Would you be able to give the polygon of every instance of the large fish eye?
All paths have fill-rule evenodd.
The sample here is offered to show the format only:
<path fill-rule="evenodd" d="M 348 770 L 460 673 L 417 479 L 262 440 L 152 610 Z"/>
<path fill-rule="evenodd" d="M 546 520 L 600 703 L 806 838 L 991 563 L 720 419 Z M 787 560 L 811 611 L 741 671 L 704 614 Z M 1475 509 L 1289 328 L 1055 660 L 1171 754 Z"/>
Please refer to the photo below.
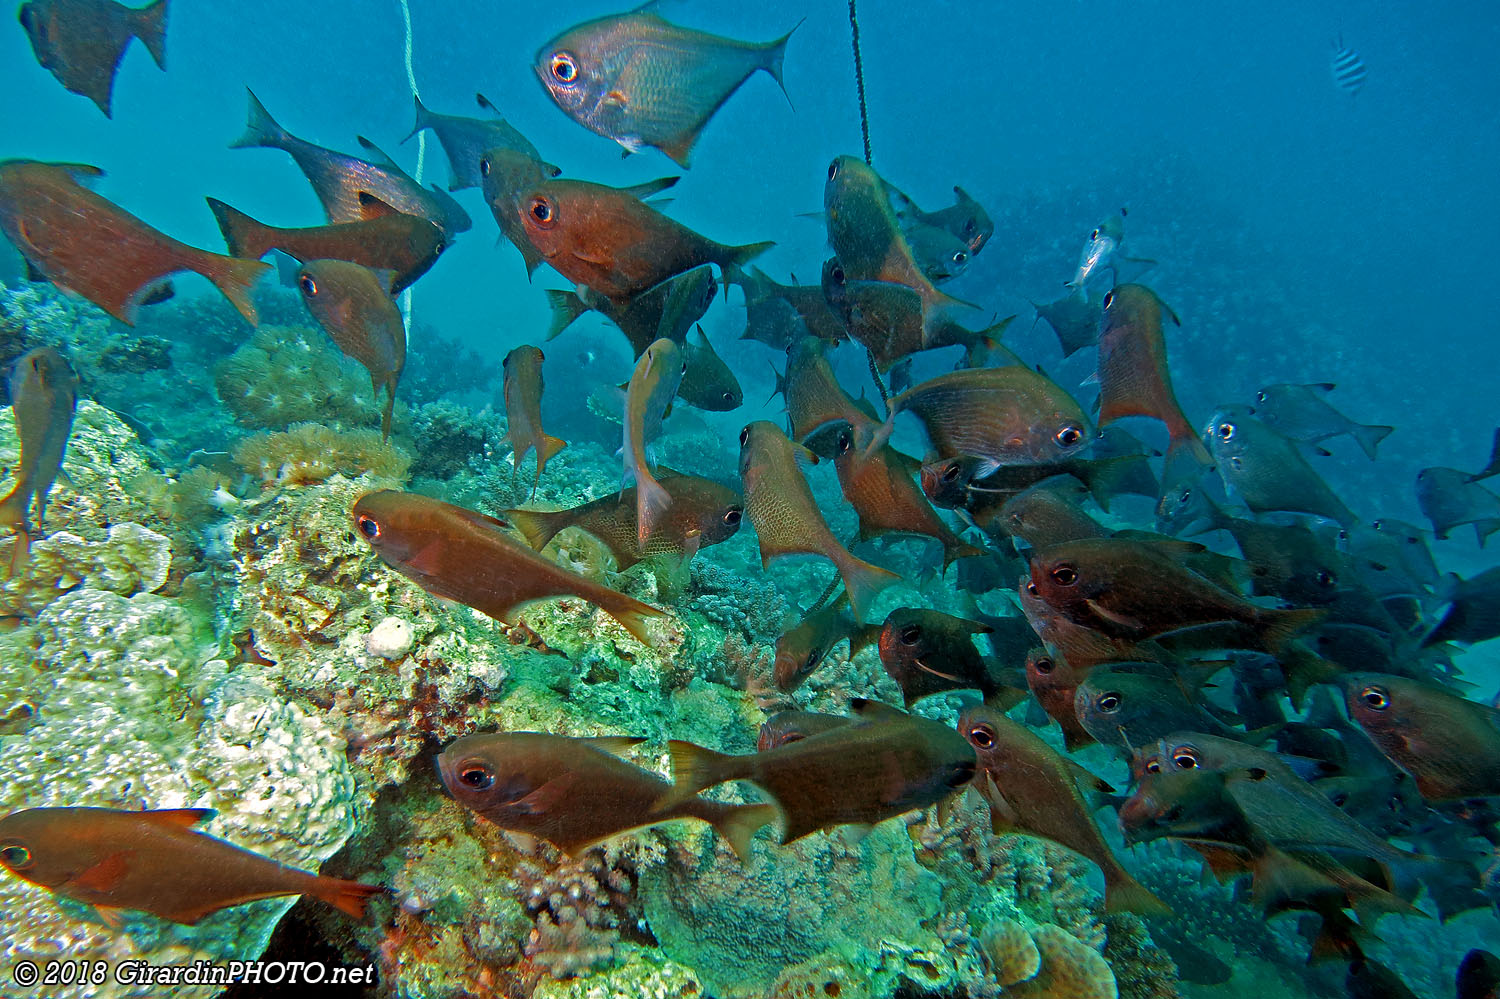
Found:
<path fill-rule="evenodd" d="M 840 431 L 836 441 L 836 445 L 840 454 L 847 454 L 852 448 L 853 443 L 851 430 L 847 428 Z"/>
<path fill-rule="evenodd" d="M 1110 691 L 1101 695 L 1096 701 L 1096 705 L 1101 712 L 1106 713 L 1114 713 L 1118 711 L 1122 702 L 1122 697 L 1118 692 Z"/>
<path fill-rule="evenodd" d="M 552 77 L 559 82 L 565 84 L 571 84 L 578 78 L 579 72 L 576 60 L 569 52 L 557 52 L 551 57 L 550 70 Z"/>
<path fill-rule="evenodd" d="M 1092 230 L 1089 238 L 1091 242 L 1097 240 L 1100 235 L 1100 228 L 1096 228 Z"/>
<path fill-rule="evenodd" d="M 555 209 L 547 198 L 539 196 L 533 199 L 529 209 L 529 214 L 537 224 L 546 227 L 551 227 L 555 222 Z"/>
<path fill-rule="evenodd" d="M 805 673 L 809 672 L 816 667 L 822 656 L 822 650 L 818 649 L 812 649 L 803 664 L 802 670 Z"/>
<path fill-rule="evenodd" d="M 734 394 L 729 391 L 722 392 L 722 400 L 727 403 L 734 403 Z"/>
<path fill-rule="evenodd" d="M 1147 774 L 1155 775 L 1161 773 L 1161 766 L 1160 759 L 1156 757 L 1152 757 L 1144 764 L 1144 769 Z"/>
<path fill-rule="evenodd" d="M 741 523 L 743 515 L 742 507 L 730 507 L 722 516 L 723 523 L 728 526 L 737 526 Z"/>
<path fill-rule="evenodd" d="M 970 218 L 964 223 L 963 232 L 966 237 L 972 237 L 977 230 L 977 225 L 974 219 Z"/>
<path fill-rule="evenodd" d="M 838 177 L 839 171 L 839 162 L 836 160 L 829 165 L 827 176 L 829 181 L 833 181 Z"/>
<path fill-rule="evenodd" d="M 919 641 L 922 635 L 922 627 L 918 624 L 910 624 L 901 630 L 898 636 L 900 641 L 906 645 L 914 645 Z"/>
<path fill-rule="evenodd" d="M 1039 595 L 1039 590 L 1034 580 L 1028 580 L 1026 584 L 1026 590 L 1028 594 L 1035 597 Z"/>
<path fill-rule="evenodd" d="M 951 462 L 946 465 L 941 474 L 942 481 L 947 482 L 953 482 L 958 479 L 961 471 L 960 465 L 956 462 Z"/>
<path fill-rule="evenodd" d="M 492 168 L 492 164 L 489 156 L 481 157 L 480 164 L 480 170 L 482 177 L 486 177 L 490 176 Z"/>
<path fill-rule="evenodd" d="M 968 258 L 968 254 L 964 251 L 960 250 L 955 252 L 951 258 L 954 263 L 961 266 L 967 262 Z"/>
<path fill-rule="evenodd" d="M 1196 752 L 1188 746 L 1174 750 L 1172 757 L 1173 764 L 1180 770 L 1190 770 L 1200 767 L 1200 761 Z"/>
<path fill-rule="evenodd" d="M 382 533 L 379 523 L 372 517 L 366 514 L 361 514 L 356 519 L 356 524 L 359 531 L 367 540 L 373 541 L 378 539 Z"/>
<path fill-rule="evenodd" d="M 1053 672 L 1055 664 L 1051 658 L 1038 658 L 1033 664 L 1033 667 L 1038 674 L 1043 675 L 1049 675 Z"/>
<path fill-rule="evenodd" d="M 1379 685 L 1371 685 L 1364 688 L 1360 694 L 1361 701 L 1373 710 L 1382 711 L 1388 707 L 1390 702 L 1387 690 Z"/>
<path fill-rule="evenodd" d="M 1102 309 L 1107 311 L 1110 307 L 1114 299 L 1114 293 L 1112 289 L 1110 292 L 1107 292 L 1102 302 Z"/>
<path fill-rule="evenodd" d="M 1054 439 L 1058 445 L 1064 448 L 1071 448 L 1076 446 L 1083 440 L 1083 431 L 1075 425 L 1069 424 L 1059 429 L 1054 435 Z"/>
<path fill-rule="evenodd" d="M 1264 390 L 1260 390 L 1256 394 L 1255 398 L 1257 403 L 1264 404 L 1268 401 L 1267 393 Z"/>
<path fill-rule="evenodd" d="M 1076 569 L 1071 565 L 1063 563 L 1050 570 L 1049 575 L 1052 580 L 1060 586 L 1068 587 L 1076 584 L 1079 577 Z"/>
<path fill-rule="evenodd" d="M 1216 431 L 1220 439 L 1226 442 L 1233 440 L 1237 432 L 1237 428 L 1235 424 L 1229 421 L 1225 421 L 1218 424 Z"/>
<path fill-rule="evenodd" d="M 487 790 L 495 784 L 495 773 L 486 765 L 477 761 L 469 761 L 463 765 L 458 774 L 458 781 L 467 788 L 478 791 Z"/>
<path fill-rule="evenodd" d="M 30 850 L 22 844 L 12 843 L 0 848 L 0 863 L 13 870 L 19 870 L 24 869 L 32 865 L 33 860 Z"/>
<path fill-rule="evenodd" d="M 739 438 L 740 445 L 743 447 L 748 445 L 750 437 L 750 429 L 747 425 L 740 433 Z"/>
<path fill-rule="evenodd" d="M 1319 569 L 1315 575 L 1314 580 L 1318 586 L 1327 589 L 1331 589 L 1337 585 L 1337 579 L 1336 574 L 1327 569 Z"/>
<path fill-rule="evenodd" d="M 298 286 L 305 296 L 310 297 L 315 297 L 318 293 L 318 287 L 316 282 L 311 275 L 304 273 L 298 277 Z"/>
<path fill-rule="evenodd" d="M 836 284 L 841 286 L 846 283 L 847 277 L 845 270 L 840 266 L 834 266 L 830 272 L 830 279 Z"/>
<path fill-rule="evenodd" d="M 967 737 L 971 744 L 981 749 L 991 749 L 996 743 L 996 733 L 992 726 L 986 723 L 979 723 L 970 728 Z"/>

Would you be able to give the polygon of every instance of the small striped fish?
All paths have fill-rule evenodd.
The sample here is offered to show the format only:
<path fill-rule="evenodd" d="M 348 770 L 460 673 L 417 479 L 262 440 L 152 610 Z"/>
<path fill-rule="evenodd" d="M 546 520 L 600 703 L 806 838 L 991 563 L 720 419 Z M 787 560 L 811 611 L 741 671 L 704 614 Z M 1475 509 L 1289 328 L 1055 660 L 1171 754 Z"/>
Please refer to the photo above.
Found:
<path fill-rule="evenodd" d="M 1353 96 L 1361 90 L 1366 81 L 1368 70 L 1358 52 L 1344 44 L 1341 36 L 1333 43 L 1334 51 L 1330 66 L 1333 80 L 1338 87 Z"/>

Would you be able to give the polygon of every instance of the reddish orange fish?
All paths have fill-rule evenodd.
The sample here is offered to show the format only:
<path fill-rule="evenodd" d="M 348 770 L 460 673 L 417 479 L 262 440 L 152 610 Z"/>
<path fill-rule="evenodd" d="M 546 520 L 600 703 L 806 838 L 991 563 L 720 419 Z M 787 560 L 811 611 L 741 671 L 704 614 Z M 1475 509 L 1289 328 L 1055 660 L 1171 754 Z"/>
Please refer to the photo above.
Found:
<path fill-rule="evenodd" d="M 139 910 L 188 926 L 219 910 L 257 900 L 295 894 L 308 894 L 358 919 L 363 919 L 368 898 L 382 891 L 379 886 L 321 876 L 273 861 L 224 841 L 192 830 L 191 826 L 214 815 L 213 810 L 192 808 L 138 812 L 94 807 L 52 807 L 20 810 L 0 820 L 0 863 L 18 877 L 57 893 L 94 906 L 104 921 L 118 927 L 120 910 Z"/>
<path fill-rule="evenodd" d="M 158 0 L 136 10 L 110 0 L 31 0 L 21 6 L 18 20 L 27 34 L 38 63 L 47 70 L 69 91 L 91 99 L 108 118 L 112 116 L 112 91 L 118 67 L 132 38 L 140 38 L 159 68 L 164 69 L 168 0 Z"/>
<path fill-rule="evenodd" d="M 509 351 L 503 362 L 504 373 L 503 391 L 511 444 L 514 452 L 513 468 L 518 471 L 526 453 L 532 449 L 536 450 L 536 468 L 532 489 L 533 494 L 548 461 L 566 446 L 567 442 L 543 432 L 541 418 L 541 399 L 543 391 L 542 365 L 545 357 L 539 348 L 526 344 Z"/>
<path fill-rule="evenodd" d="M 14 487 L 0 502 L 0 526 L 10 526 L 17 534 L 11 564 L 12 574 L 24 563 L 28 555 L 33 529 L 30 520 L 31 507 L 35 504 L 37 525 L 41 525 L 52 485 L 59 475 L 76 408 L 78 380 L 66 360 L 51 347 L 39 347 L 17 358 L 10 373 L 9 388 L 21 450 Z"/>
<path fill-rule="evenodd" d="M 406 358 L 405 323 L 391 294 L 392 272 L 377 272 L 361 265 L 341 260 L 314 260 L 303 265 L 298 274 L 297 283 L 309 311 L 342 351 L 360 362 L 369 372 L 377 400 L 383 387 L 388 393 L 382 416 L 382 440 L 389 440 L 396 389 Z"/>
<path fill-rule="evenodd" d="M 85 298 L 125 324 L 134 326 L 140 305 L 164 293 L 169 276 L 180 271 L 194 271 L 209 279 L 253 326 L 259 320 L 250 295 L 251 286 L 271 265 L 217 254 L 186 245 L 162 233 L 82 185 L 104 173 L 91 165 L 12 160 L 0 163 L 0 228 L 35 270 L 60 288 Z"/>

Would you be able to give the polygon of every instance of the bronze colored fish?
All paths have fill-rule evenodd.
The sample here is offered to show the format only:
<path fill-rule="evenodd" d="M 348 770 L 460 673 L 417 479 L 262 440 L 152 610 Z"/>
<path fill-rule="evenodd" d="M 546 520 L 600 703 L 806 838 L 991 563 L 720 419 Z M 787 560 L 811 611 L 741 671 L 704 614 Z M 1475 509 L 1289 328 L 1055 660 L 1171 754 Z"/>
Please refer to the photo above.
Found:
<path fill-rule="evenodd" d="M 729 269 L 740 267 L 773 245 L 769 242 L 728 247 L 681 225 L 626 191 L 580 180 L 555 179 L 543 181 L 521 196 L 517 205 L 527 238 L 546 262 L 573 283 L 587 286 L 622 306 L 637 294 L 677 274 L 710 262 Z"/>
<path fill-rule="evenodd" d="M 375 159 L 369 160 L 329 150 L 289 134 L 269 113 L 252 92 L 247 91 L 250 103 L 246 131 L 229 148 L 271 148 L 286 151 L 311 183 L 330 223 L 353 222 L 371 217 L 371 206 L 359 197 L 362 192 L 400 212 L 425 218 L 441 228 L 449 239 L 472 227 L 472 220 L 451 196 L 435 187 L 425 188 L 365 139 L 361 144 Z"/>
<path fill-rule="evenodd" d="M 880 703 L 856 699 L 852 705 L 860 720 L 759 753 L 745 756 L 724 755 L 677 739 L 670 743 L 674 781 L 672 790 L 656 807 L 665 811 L 705 789 L 730 780 L 749 780 L 766 791 L 778 805 L 783 821 L 782 843 L 788 843 L 817 831 L 843 824 L 868 825 L 934 804 L 962 790 L 974 777 L 977 768 L 974 751 L 961 736 L 939 723 L 903 713 Z"/>
<path fill-rule="evenodd" d="M 1024 366 L 1015 365 L 996 368 L 975 368 L 948 372 L 907 389 L 889 401 L 889 416 L 876 434 L 871 450 L 891 437 L 897 415 L 909 411 L 923 423 L 932 446 L 940 458 L 970 456 L 979 459 L 973 478 L 982 479 L 1004 465 L 1057 462 L 1077 455 L 1089 442 L 1087 421 L 1077 402 L 1047 376 Z"/>
<path fill-rule="evenodd" d="M 735 490 L 711 480 L 689 475 L 664 475 L 658 482 L 670 497 L 670 504 L 643 548 L 637 538 L 635 487 L 565 510 L 551 511 L 504 510 L 502 515 L 522 533 L 532 548 L 539 551 L 561 531 L 573 526 L 589 533 L 608 545 L 621 571 L 653 556 L 669 556 L 689 560 L 701 549 L 727 540 L 738 531 L 743 515 L 743 500 Z"/>
<path fill-rule="evenodd" d="M 541 420 L 541 400 L 543 392 L 543 351 L 528 344 L 513 349 L 506 356 L 503 363 L 504 376 L 503 390 L 510 441 L 514 452 L 513 467 L 517 472 L 526 453 L 536 449 L 536 469 L 532 490 L 533 494 L 548 461 L 568 443 L 543 432 Z"/>
<path fill-rule="evenodd" d="M 249 289 L 270 265 L 217 254 L 191 247 L 163 234 L 84 186 L 104 173 L 94 166 L 11 160 L 0 163 L 0 228 L 36 271 L 63 290 L 85 298 L 128 325 L 134 326 L 140 305 L 161 293 L 168 276 L 180 271 L 194 271 L 209 279 L 253 326 L 258 320 Z"/>
<path fill-rule="evenodd" d="M 750 43 L 681 27 L 663 19 L 648 6 L 588 21 L 567 30 L 544 45 L 535 57 L 534 71 L 560 110 L 585 127 L 620 144 L 628 153 L 656 147 L 684 167 L 688 166 L 692 148 L 709 119 L 752 74 L 763 69 L 785 90 L 782 72 L 786 44 L 793 31 L 767 43 Z"/>
<path fill-rule="evenodd" d="M 396 388 L 406 360 L 406 337 L 403 319 L 391 293 L 392 272 L 376 272 L 361 265 L 341 260 L 314 260 L 304 264 L 298 273 L 297 284 L 308 310 L 343 352 L 359 361 L 370 373 L 374 394 L 378 400 L 382 388 L 387 389 L 388 397 L 382 415 L 382 440 L 389 440 Z"/>
<path fill-rule="evenodd" d="M 763 565 L 780 556 L 794 554 L 815 554 L 830 559 L 840 572 L 855 616 L 861 620 L 877 593 L 900 579 L 896 574 L 855 557 L 832 534 L 797 463 L 800 456 L 815 463 L 817 457 L 788 439 L 778 428 L 766 421 L 757 421 L 746 426 L 740 434 L 740 471 L 746 499 L 746 511 L 757 533 Z"/>
<path fill-rule="evenodd" d="M 1113 791 L 1109 785 L 1055 751 L 1033 732 L 992 708 L 980 705 L 968 708 L 959 719 L 958 730 L 978 754 L 982 774 L 976 783 L 989 806 L 994 833 L 1019 832 L 1047 839 L 1084 856 L 1099 866 L 1105 881 L 1105 911 L 1131 911 L 1147 915 L 1169 915 L 1172 911 L 1122 866 L 1099 832 L 1079 786 L 1082 782 L 1095 791 Z"/>
<path fill-rule="evenodd" d="M 757 742 L 757 751 L 763 752 L 852 723 L 854 719 L 848 716 L 793 710 L 785 710 L 770 716 L 761 726 Z"/>
<path fill-rule="evenodd" d="M 1026 674 L 1029 689 L 1048 716 L 1059 725 L 1063 735 L 1065 747 L 1070 753 L 1096 741 L 1079 720 L 1076 713 L 1076 692 L 1087 671 L 1075 670 L 1060 653 L 1037 647 L 1027 655 Z"/>
<path fill-rule="evenodd" d="M 1057 479 L 1038 483 L 1010 497 L 1000 509 L 1004 530 L 1033 549 L 1042 549 L 1068 541 L 1109 536 L 1111 532 L 1084 510 L 1078 497 L 1085 492 L 1081 485 L 1069 479 Z"/>
<path fill-rule="evenodd" d="M 748 860 L 755 831 L 776 818 L 776 809 L 769 805 L 731 805 L 692 796 L 668 809 L 658 810 L 654 806 L 672 788 L 665 780 L 616 756 L 641 740 L 621 737 L 576 738 L 529 732 L 503 732 L 463 736 L 450 744 L 437 759 L 444 785 L 455 799 L 495 825 L 549 841 L 571 856 L 623 833 L 679 819 L 696 819 L 712 825 L 742 860 Z"/>
<path fill-rule="evenodd" d="M 428 219 L 398 212 L 372 195 L 361 194 L 371 216 L 361 221 L 302 228 L 278 228 L 261 222 L 212 197 L 207 200 L 232 256 L 258 260 L 274 248 L 301 262 L 325 259 L 345 260 L 376 270 L 393 271 L 392 293 L 397 296 L 431 268 L 448 244 L 444 232 Z"/>
<path fill-rule="evenodd" d="M 757 339 L 778 350 L 785 350 L 802 336 L 810 335 L 833 344 L 849 338 L 843 321 L 831 308 L 821 285 L 781 285 L 755 266 L 736 275 L 746 296 L 747 328 L 741 339 Z"/>
<path fill-rule="evenodd" d="M 869 458 L 863 458 L 856 452 L 853 428 L 845 427 L 839 431 L 836 441 L 834 462 L 843 495 L 859 516 L 859 537 L 863 540 L 891 533 L 919 535 L 935 539 L 943 548 L 944 569 L 956 559 L 983 555 L 983 550 L 964 542 L 943 522 L 916 484 L 917 462 L 886 444 Z"/>
<path fill-rule="evenodd" d="M 1411 774 L 1425 799 L 1436 802 L 1500 795 L 1500 710 L 1423 681 L 1375 673 L 1353 673 L 1343 677 L 1344 699 L 1349 715 L 1392 763 Z"/>
<path fill-rule="evenodd" d="M 28 37 L 38 63 L 47 70 L 70 92 L 89 97 L 108 118 L 112 118 L 112 90 L 119 65 L 132 38 L 140 38 L 159 68 L 165 70 L 165 46 L 168 11 L 167 0 L 158 0 L 136 10 L 110 0 L 29 0 L 20 7 L 19 20 Z"/>
<path fill-rule="evenodd" d="M 719 288 L 710 265 L 706 264 L 669 278 L 661 283 L 635 295 L 622 307 L 586 286 L 581 286 L 575 291 L 549 289 L 545 291 L 552 313 L 548 339 L 556 337 L 588 311 L 598 312 L 619 328 L 629 342 L 632 356 L 637 358 L 657 339 L 668 339 L 685 346 L 691 326 L 701 319 L 713 302 Z"/>
<path fill-rule="evenodd" d="M 680 348 L 673 341 L 663 338 L 652 343 L 637 361 L 626 390 L 622 449 L 626 479 L 634 481 L 638 542 L 643 548 L 670 506 L 671 498 L 652 473 L 647 453 L 649 444 L 660 434 L 662 422 L 675 396 L 686 367 Z"/>
<path fill-rule="evenodd" d="M 1130 415 L 1155 418 L 1166 425 L 1170 439 L 1168 459 L 1184 448 L 1199 465 L 1207 467 L 1213 462 L 1197 433 L 1182 411 L 1171 385 L 1163 327 L 1164 314 L 1179 326 L 1181 322 L 1153 291 L 1140 284 L 1123 284 L 1104 295 L 1103 321 L 1098 343 L 1098 376 L 1100 392 L 1098 423 L 1101 428 Z"/>
<path fill-rule="evenodd" d="M 483 195 L 502 234 L 521 253 L 529 278 L 545 259 L 528 237 L 520 203 L 521 197 L 548 179 L 556 176 L 560 171 L 521 151 L 510 148 L 492 148 L 483 153 L 478 164 Z"/>
<path fill-rule="evenodd" d="M 850 280 L 837 258 L 824 264 L 823 285 L 829 306 L 846 326 L 849 337 L 870 351 L 880 372 L 887 372 L 898 362 L 916 352 L 953 346 L 965 347 L 965 366 L 974 367 L 1021 363 L 1018 357 L 998 342 L 1014 316 L 977 331 L 969 329 L 940 313 L 926 314 L 920 294 L 908 286 L 891 282 Z"/>
<path fill-rule="evenodd" d="M 0 502 L 0 526 L 10 527 L 16 533 L 11 562 L 12 575 L 25 564 L 34 530 L 29 515 L 34 504 L 38 529 L 44 521 L 48 495 L 60 471 L 76 408 L 78 381 L 67 361 L 51 347 L 35 348 L 17 359 L 10 370 L 8 385 L 21 449 L 14 487 Z"/>
<path fill-rule="evenodd" d="M 525 604 L 555 597 L 572 597 L 588 601 L 606 611 L 640 642 L 647 644 L 646 619 L 666 613 L 563 568 L 510 537 L 503 521 L 416 494 L 387 490 L 365 495 L 353 506 L 355 530 L 387 564 L 437 597 L 461 602 L 503 622 Z"/>
<path fill-rule="evenodd" d="M 492 113 L 495 117 L 483 119 L 432 112 L 414 93 L 415 122 L 411 132 L 401 141 L 406 142 L 424 130 L 430 129 L 438 139 L 449 162 L 450 170 L 449 192 L 481 186 L 482 179 L 480 163 L 486 152 L 493 149 L 513 150 L 533 160 L 540 161 L 541 156 L 529 140 L 503 118 L 493 104 L 481 94 L 475 95 L 479 107 Z"/>
<path fill-rule="evenodd" d="M 1261 607 L 1185 568 L 1180 561 L 1152 544 L 1112 537 L 1068 542 L 1037 553 L 1032 559 L 1031 579 L 1045 601 L 1074 621 L 1116 638 L 1138 641 L 1212 622 L 1236 622 L 1248 628 L 1267 651 L 1280 652 L 1298 632 L 1324 618 L 1323 610 L 1279 610 Z"/>
<path fill-rule="evenodd" d="M 777 387 L 786 400 L 792 439 L 804 443 L 815 431 L 834 423 L 846 423 L 868 434 L 876 427 L 876 419 L 866 406 L 850 397 L 839 383 L 826 356 L 827 343 L 812 336 L 803 336 L 788 347 L 786 373 L 779 377 Z"/>
<path fill-rule="evenodd" d="M 189 808 L 140 812 L 90 807 L 25 808 L 0 820 L 0 864 L 18 877 L 94 907 L 110 926 L 119 927 L 119 910 L 139 910 L 176 923 L 191 925 L 224 908 L 267 898 L 299 894 L 310 895 L 355 918 L 364 919 L 368 898 L 383 891 L 379 886 L 325 877 L 281 864 L 217 838 L 192 831 L 191 826 L 214 815 L 213 810 Z"/>
<path fill-rule="evenodd" d="M 904 607 L 890 611 L 879 632 L 878 645 L 881 662 L 886 671 L 900 686 L 907 707 L 924 697 L 953 690 L 977 689 L 986 699 L 998 693 L 1002 686 L 973 645 L 973 636 L 990 633 L 990 626 L 929 609 Z"/>
<path fill-rule="evenodd" d="M 826 659 L 842 641 L 849 641 L 851 659 L 874 640 L 874 631 L 862 625 L 852 614 L 846 594 L 842 594 L 826 606 L 811 612 L 798 624 L 779 636 L 775 644 L 773 676 L 778 689 L 789 692 L 800 686 Z"/>

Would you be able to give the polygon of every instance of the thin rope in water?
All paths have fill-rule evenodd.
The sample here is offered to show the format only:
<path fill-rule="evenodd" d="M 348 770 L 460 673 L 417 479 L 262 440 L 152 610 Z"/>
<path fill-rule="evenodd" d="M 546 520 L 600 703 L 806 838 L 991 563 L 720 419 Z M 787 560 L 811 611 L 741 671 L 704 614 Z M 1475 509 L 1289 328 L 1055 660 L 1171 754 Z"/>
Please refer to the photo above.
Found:
<path fill-rule="evenodd" d="M 414 100 L 420 97 L 415 76 L 413 61 L 413 31 L 411 15 L 407 0 L 399 0 L 402 14 L 404 29 L 404 67 L 409 89 Z M 415 179 L 419 186 L 423 183 L 427 148 L 427 132 L 424 130 L 418 134 L 418 155 Z M 410 337 L 412 318 L 412 287 L 408 286 L 401 295 L 400 305 L 407 336 Z"/>
<path fill-rule="evenodd" d="M 849 0 L 848 7 L 856 82 L 865 160 L 868 165 L 872 165 L 872 151 L 869 128 L 865 87 L 856 0 Z"/>

